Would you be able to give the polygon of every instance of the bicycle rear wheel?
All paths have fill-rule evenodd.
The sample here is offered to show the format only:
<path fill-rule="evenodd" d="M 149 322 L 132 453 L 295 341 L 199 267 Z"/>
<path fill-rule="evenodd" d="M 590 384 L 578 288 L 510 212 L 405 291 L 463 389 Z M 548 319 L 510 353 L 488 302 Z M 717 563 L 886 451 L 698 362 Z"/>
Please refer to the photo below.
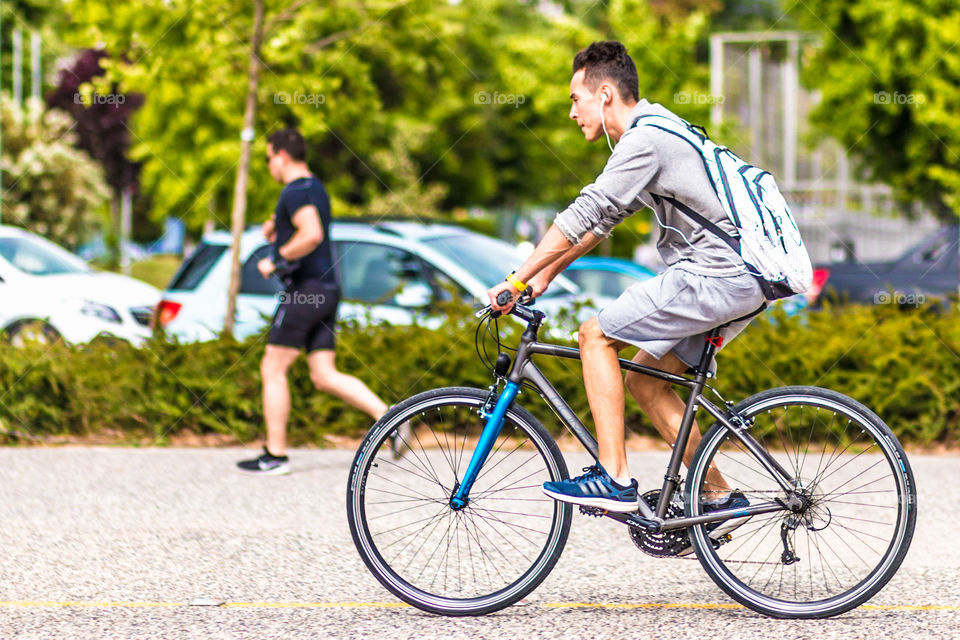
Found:
<path fill-rule="evenodd" d="M 816 387 L 787 387 L 766 391 L 746 399 L 733 409 L 752 422 L 748 432 L 797 480 L 797 490 L 808 498 L 809 506 L 800 513 L 784 510 L 752 516 L 717 547 L 708 541 L 706 525 L 691 527 L 691 537 L 703 568 L 726 593 L 745 606 L 771 617 L 816 618 L 833 616 L 861 605 L 884 587 L 898 569 L 910 546 L 916 521 L 916 492 L 911 468 L 896 437 L 879 417 L 861 404 L 841 394 Z M 771 475 L 730 431 L 716 423 L 705 435 L 690 467 L 687 513 L 701 515 L 701 500 L 718 487 L 707 480 L 709 464 L 715 462 L 731 488 L 739 488 L 754 505 L 786 495 Z"/>
<path fill-rule="evenodd" d="M 567 469 L 556 443 L 537 420 L 515 403 L 507 412 L 501 433 L 471 489 L 469 505 L 458 511 L 450 507 L 450 498 L 464 475 L 485 420 L 479 415 L 489 392 L 478 389 L 452 387 L 424 392 L 393 407 L 368 433 L 354 458 L 347 489 L 347 511 L 353 541 L 368 568 L 386 589 L 413 606 L 442 615 L 476 615 L 492 612 L 515 603 L 539 585 L 556 564 L 568 536 L 571 519 L 571 506 L 549 499 L 541 490 L 542 482 L 567 478 Z M 391 451 L 390 437 L 398 434 L 403 455 L 398 460 Z M 411 424 L 405 435 L 401 429 L 408 420 Z"/>

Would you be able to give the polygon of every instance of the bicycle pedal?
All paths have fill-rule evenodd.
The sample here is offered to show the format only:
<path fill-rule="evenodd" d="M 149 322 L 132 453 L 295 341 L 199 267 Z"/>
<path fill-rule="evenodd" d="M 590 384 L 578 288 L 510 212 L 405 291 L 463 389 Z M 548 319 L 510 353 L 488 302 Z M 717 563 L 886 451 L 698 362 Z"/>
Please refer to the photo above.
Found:
<path fill-rule="evenodd" d="M 598 508 L 594 507 L 590 507 L 579 505 L 579 509 L 582 514 L 595 517 L 601 517 L 605 515 L 608 511 Z"/>
<path fill-rule="evenodd" d="M 728 542 L 732 541 L 732 537 L 729 533 L 724 535 L 717 538 L 708 538 L 712 548 L 715 550 L 721 546 L 728 543 Z"/>

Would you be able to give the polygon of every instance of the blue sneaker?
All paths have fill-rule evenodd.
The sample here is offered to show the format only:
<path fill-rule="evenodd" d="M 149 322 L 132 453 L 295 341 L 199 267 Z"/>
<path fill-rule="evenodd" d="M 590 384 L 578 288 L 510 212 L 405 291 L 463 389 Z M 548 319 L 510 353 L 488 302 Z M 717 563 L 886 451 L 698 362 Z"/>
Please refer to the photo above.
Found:
<path fill-rule="evenodd" d="M 727 509 L 742 509 L 750 506 L 750 502 L 741 491 L 735 490 L 722 499 L 711 501 L 703 501 L 704 514 Z M 721 522 L 706 525 L 707 534 L 712 540 L 716 540 L 738 528 L 749 520 L 750 516 L 734 518 Z M 682 557 L 688 555 L 694 550 L 691 544 L 677 555 Z"/>
<path fill-rule="evenodd" d="M 574 479 L 543 483 L 543 492 L 556 500 L 616 512 L 630 512 L 638 510 L 638 483 L 633 478 L 629 486 L 623 486 L 615 482 L 599 464 L 583 468 L 584 474 Z"/>

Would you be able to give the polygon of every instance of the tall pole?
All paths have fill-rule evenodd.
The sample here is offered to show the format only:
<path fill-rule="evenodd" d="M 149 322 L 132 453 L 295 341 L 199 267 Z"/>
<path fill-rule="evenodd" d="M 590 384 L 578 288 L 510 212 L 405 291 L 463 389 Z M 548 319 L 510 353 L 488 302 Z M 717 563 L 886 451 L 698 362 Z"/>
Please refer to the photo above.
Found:
<path fill-rule="evenodd" d="M 711 111 L 711 128 L 718 131 L 722 121 L 723 107 L 721 96 L 723 96 L 724 82 L 723 38 L 718 33 L 710 36 L 710 69 L 711 97 L 713 101 Z"/>
<path fill-rule="evenodd" d="M 42 85 L 41 60 L 41 40 L 39 35 L 35 30 L 31 34 L 31 95 L 35 100 L 39 101 L 41 97 Z"/>
<path fill-rule="evenodd" d="M 16 104 L 20 105 L 23 99 L 22 90 L 22 29 L 16 28 L 13 32 L 13 56 L 12 60 L 13 66 L 12 70 L 13 78 L 13 98 Z"/>
<path fill-rule="evenodd" d="M 763 138 L 762 81 L 763 63 L 761 49 L 754 47 L 749 50 L 748 59 L 748 92 L 750 138 L 751 154 L 750 162 L 760 165 L 765 161 L 762 156 L 763 148 Z"/>
<path fill-rule="evenodd" d="M 794 36 L 787 41 L 787 54 L 781 64 L 782 75 L 783 127 L 783 181 L 786 189 L 791 190 L 795 188 L 797 176 L 796 168 L 797 162 L 798 99 L 799 89 L 798 83 L 799 71 L 799 47 L 798 36 Z"/>

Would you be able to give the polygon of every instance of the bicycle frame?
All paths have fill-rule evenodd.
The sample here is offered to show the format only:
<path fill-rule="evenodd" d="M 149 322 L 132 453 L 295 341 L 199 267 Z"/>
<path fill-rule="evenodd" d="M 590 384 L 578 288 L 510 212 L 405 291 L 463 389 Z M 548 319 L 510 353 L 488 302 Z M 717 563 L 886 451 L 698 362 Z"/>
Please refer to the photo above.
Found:
<path fill-rule="evenodd" d="M 725 411 L 702 396 L 706 381 L 710 377 L 709 366 L 722 341 L 719 326 L 708 334 L 700 360 L 692 379 L 620 358 L 620 368 L 688 388 L 690 392 L 656 507 L 652 510 L 643 499 L 638 501 L 639 515 L 609 512 L 605 514 L 617 520 L 653 531 L 669 530 L 787 509 L 797 511 L 802 508 L 802 498 L 795 493 L 796 481 L 747 430 L 747 425 L 736 421 L 735 414 Z M 680 483 L 679 472 L 696 413 L 701 407 L 732 433 L 775 479 L 784 492 L 784 498 L 739 509 L 715 511 L 708 515 L 666 519 L 666 513 L 674 493 Z M 469 491 L 500 433 L 504 417 L 524 382 L 532 384 L 570 432 L 578 439 L 595 460 L 599 461 L 598 445 L 595 438 L 532 360 L 534 354 L 580 360 L 579 349 L 537 341 L 537 333 L 544 314 L 526 309 L 524 314 L 517 313 L 527 323 L 504 389 L 490 414 L 463 478 L 450 499 L 451 509 L 463 509 L 469 501 Z"/>

